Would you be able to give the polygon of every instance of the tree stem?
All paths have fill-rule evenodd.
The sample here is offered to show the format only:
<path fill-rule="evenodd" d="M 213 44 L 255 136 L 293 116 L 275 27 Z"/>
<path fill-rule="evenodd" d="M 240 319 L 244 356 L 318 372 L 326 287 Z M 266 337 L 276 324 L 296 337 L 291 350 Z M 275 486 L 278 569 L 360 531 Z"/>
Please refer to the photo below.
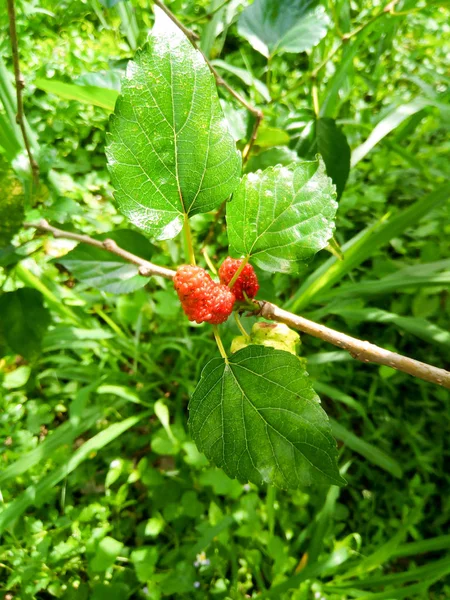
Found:
<path fill-rule="evenodd" d="M 39 175 L 39 168 L 33 156 L 29 139 L 26 131 L 24 114 L 22 93 L 24 86 L 24 80 L 20 70 L 18 43 L 16 25 L 16 17 L 14 0 L 7 0 L 7 5 L 10 34 L 10 39 L 14 73 L 15 79 L 17 108 L 16 121 L 20 128 L 30 165 L 33 180 L 37 183 Z"/>
<path fill-rule="evenodd" d="M 242 261 L 239 267 L 228 284 L 228 287 L 231 289 L 236 282 L 238 278 L 247 264 L 249 260 L 250 256 L 248 254 Z"/>
<path fill-rule="evenodd" d="M 234 316 L 236 324 L 238 328 L 244 337 L 249 338 L 251 338 L 250 337 L 243 325 L 237 312 L 234 312 Z"/>
<path fill-rule="evenodd" d="M 379 347 L 367 341 L 363 341 L 309 320 L 284 310 L 270 302 L 262 301 L 252 301 L 256 309 L 248 315 L 259 315 L 266 319 L 276 321 L 320 339 L 349 352 L 352 357 L 365 363 L 370 362 L 387 366 L 424 380 L 450 389 L 450 372 Z M 86 235 L 64 231 L 51 226 L 47 221 L 42 220 L 38 223 L 25 223 L 24 228 L 33 228 L 51 234 L 55 237 L 70 239 L 107 250 L 140 267 L 139 271 L 142 276 L 160 276 L 172 280 L 177 271 L 156 265 L 121 248 L 112 240 L 99 241 Z M 215 337 L 224 359 L 226 354 L 215 326 Z"/>
<path fill-rule="evenodd" d="M 184 224 L 183 228 L 184 232 L 186 247 L 186 257 L 189 263 L 195 266 L 196 264 L 195 254 L 193 245 L 192 236 L 189 219 L 186 213 L 184 216 Z"/>
<path fill-rule="evenodd" d="M 217 325 L 213 325 L 213 331 L 215 339 L 217 345 L 222 358 L 224 358 L 225 362 L 228 363 L 228 357 L 224 347 L 223 344 L 222 340 L 220 336 L 219 330 Z"/>

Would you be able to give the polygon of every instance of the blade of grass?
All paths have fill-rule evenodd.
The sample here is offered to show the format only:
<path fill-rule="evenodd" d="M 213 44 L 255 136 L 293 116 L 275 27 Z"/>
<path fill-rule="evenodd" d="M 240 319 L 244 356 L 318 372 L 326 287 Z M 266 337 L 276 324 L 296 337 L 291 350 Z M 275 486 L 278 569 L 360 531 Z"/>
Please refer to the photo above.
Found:
<path fill-rule="evenodd" d="M 398 236 L 409 227 L 418 221 L 431 210 L 436 208 L 448 200 L 448 185 L 442 185 L 435 191 L 422 198 L 393 216 L 388 213 L 376 223 L 353 238 L 342 247 L 344 254 L 344 260 L 339 261 L 334 257 L 330 258 L 310 275 L 290 300 L 286 303 L 285 308 L 294 312 L 300 311 L 316 299 L 319 294 L 327 290 L 337 283 L 349 272 L 374 255 L 376 250 L 387 243 L 393 238 Z"/>
<path fill-rule="evenodd" d="M 450 549 L 450 535 L 445 535 L 414 542 L 399 545 L 392 554 L 392 558 L 411 556 L 415 556 L 419 554 L 430 552 L 434 552 L 442 550 Z"/>
<path fill-rule="evenodd" d="M 36 504 L 44 502 L 50 491 L 54 487 L 72 472 L 83 462 L 90 457 L 91 453 L 99 450 L 113 441 L 123 433 L 135 425 L 144 418 L 150 416 L 151 411 L 147 411 L 137 415 L 133 416 L 126 419 L 121 422 L 111 425 L 93 437 L 82 445 L 68 460 L 46 476 L 36 484 L 30 486 L 0 513 L 0 534 L 18 518 L 24 513 L 27 508 Z"/>
<path fill-rule="evenodd" d="M 408 103 L 402 104 L 396 107 L 385 117 L 377 124 L 365 142 L 353 150 L 351 160 L 351 166 L 352 168 L 358 164 L 372 149 L 376 145 L 386 136 L 394 130 L 407 119 L 413 115 L 421 111 L 433 102 L 428 99 L 419 97 Z"/>
<path fill-rule="evenodd" d="M 44 91 L 58 96 L 64 99 L 77 101 L 85 104 L 97 106 L 105 109 L 111 112 L 114 110 L 115 102 L 119 94 L 116 90 L 92 86 L 84 86 L 53 80 L 37 79 L 35 82 L 36 87 Z"/>
<path fill-rule="evenodd" d="M 348 430 L 332 418 L 329 419 L 334 437 L 341 441 L 352 450 L 397 478 L 401 478 L 403 474 L 402 469 L 398 462 L 383 451 L 371 444 L 363 440 Z"/>
<path fill-rule="evenodd" d="M 413 568 L 401 573 L 392 573 L 385 575 L 367 578 L 357 582 L 353 581 L 340 586 L 343 589 L 347 587 L 351 587 L 357 585 L 364 588 L 375 586 L 383 586 L 387 585 L 408 583 L 412 581 L 423 581 L 429 579 L 441 578 L 450 572 L 450 555 L 444 558 L 422 566 Z"/>

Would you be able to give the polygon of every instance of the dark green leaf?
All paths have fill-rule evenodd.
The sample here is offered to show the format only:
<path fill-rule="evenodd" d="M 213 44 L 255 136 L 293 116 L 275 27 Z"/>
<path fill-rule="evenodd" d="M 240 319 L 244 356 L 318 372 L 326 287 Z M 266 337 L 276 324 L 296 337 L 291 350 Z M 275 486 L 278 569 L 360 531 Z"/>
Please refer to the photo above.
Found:
<path fill-rule="evenodd" d="M 336 187 L 337 197 L 339 199 L 344 190 L 350 169 L 350 159 L 351 151 L 345 135 L 337 126 L 335 120 L 325 117 L 317 119 L 316 128 L 316 132 L 317 148 L 325 163 L 327 173 L 331 178 Z"/>
<path fill-rule="evenodd" d="M 210 211 L 221 204 L 233 191 L 238 183 L 241 166 L 241 159 L 222 113 L 214 79 L 200 52 L 196 51 L 181 31 L 158 9 L 156 13 L 156 22 L 148 44 L 128 66 L 127 72 L 111 123 L 111 132 L 107 149 L 109 168 L 116 191 L 115 196 L 120 209 L 131 221 L 157 239 L 169 239 L 177 235 L 183 226 L 184 216 Z"/>
<path fill-rule="evenodd" d="M 42 294 L 32 288 L 22 288 L 12 292 L 4 293 L 0 298 L 0 312 L 1 318 L 0 325 L 5 339 L 10 348 L 16 353 L 28 359 L 34 359 L 39 353 L 43 337 L 50 323 L 50 315 L 48 309 L 44 306 Z"/>
<path fill-rule="evenodd" d="M 189 425 L 192 436 L 198 447 L 213 463 L 222 468 L 229 476 L 261 485 L 267 483 L 286 489 L 295 489 L 314 483 L 323 483 L 341 485 L 346 482 L 340 477 L 336 462 L 337 451 L 328 420 L 312 387 L 307 373 L 298 358 L 287 352 L 261 346 L 249 346 L 231 356 L 227 362 L 221 358 L 213 359 L 207 364 L 189 405 L 190 415 Z"/>
<path fill-rule="evenodd" d="M 132 264 L 120 257 L 105 250 L 81 243 L 73 250 L 57 261 L 72 273 L 82 283 L 100 290 L 117 294 L 130 293 L 145 286 L 149 279 L 139 275 L 138 266 Z M 147 239 L 139 233 L 129 230 L 120 230 L 96 237 L 102 240 L 109 238 L 113 239 L 122 248 L 143 258 L 151 259 L 151 246 Z"/>
<path fill-rule="evenodd" d="M 292 272 L 298 270 L 300 261 L 309 261 L 316 252 L 325 247 L 333 234 L 334 226 L 333 221 L 337 207 L 335 190 L 331 180 L 326 176 L 323 162 L 319 160 L 294 163 L 289 166 L 278 166 L 245 175 L 227 207 L 227 218 L 230 252 L 236 256 L 248 255 L 257 266 L 270 271 Z"/>
<path fill-rule="evenodd" d="M 256 1 L 243 11 L 238 23 L 238 32 L 259 52 L 267 57 L 272 56 L 277 53 L 288 52 L 304 52 L 317 45 L 326 34 L 329 21 L 324 9 L 316 0 L 285 0 L 281 2 L 277 0 L 254 0 Z"/>

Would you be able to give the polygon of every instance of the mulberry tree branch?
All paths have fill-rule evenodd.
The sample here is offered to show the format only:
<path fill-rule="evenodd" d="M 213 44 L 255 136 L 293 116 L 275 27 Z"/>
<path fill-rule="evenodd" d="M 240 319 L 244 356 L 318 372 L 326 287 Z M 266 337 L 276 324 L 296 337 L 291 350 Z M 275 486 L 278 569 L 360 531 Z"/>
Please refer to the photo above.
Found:
<path fill-rule="evenodd" d="M 255 301 L 255 310 L 253 314 L 257 314 L 269 320 L 284 323 L 290 327 L 320 339 L 349 352 L 352 357 L 366 363 L 374 363 L 387 366 L 424 380 L 450 389 L 450 372 L 382 348 L 367 341 L 363 341 L 286 311 L 268 301 Z M 140 274 L 144 276 L 160 276 L 172 280 L 176 271 L 152 263 L 121 248 L 112 240 L 108 239 L 101 241 L 82 234 L 69 232 L 53 227 L 45 219 L 37 223 L 25 223 L 25 227 L 52 234 L 54 237 L 70 239 L 96 247 L 104 249 L 138 266 Z"/>

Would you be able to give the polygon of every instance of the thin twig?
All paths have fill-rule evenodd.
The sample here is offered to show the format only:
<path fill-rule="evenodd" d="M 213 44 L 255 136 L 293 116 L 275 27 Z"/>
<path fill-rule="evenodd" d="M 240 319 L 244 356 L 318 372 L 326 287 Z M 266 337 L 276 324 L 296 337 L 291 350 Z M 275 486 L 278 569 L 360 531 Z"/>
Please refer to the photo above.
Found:
<path fill-rule="evenodd" d="M 16 121 L 20 128 L 23 137 L 24 143 L 30 164 L 33 179 L 37 183 L 39 175 L 39 167 L 33 156 L 25 125 L 22 94 L 24 87 L 24 80 L 20 70 L 18 43 L 16 25 L 16 17 L 14 0 L 7 0 L 7 6 L 9 22 L 11 48 L 16 89 L 17 108 Z"/>
<path fill-rule="evenodd" d="M 73 233 L 56 228 L 52 226 L 44 219 L 36 223 L 25 223 L 24 228 L 34 228 L 40 231 L 52 234 L 56 238 L 64 238 L 87 244 L 110 252 L 139 267 L 139 273 L 143 276 L 147 277 L 154 276 L 160 276 L 165 278 L 174 279 L 175 271 L 152 263 L 119 247 L 113 239 L 99 240 L 95 239 L 83 234 Z"/>
<path fill-rule="evenodd" d="M 296 329 L 348 351 L 352 357 L 363 362 L 370 362 L 387 366 L 450 389 L 450 372 L 381 348 L 371 343 L 357 339 L 286 311 L 268 302 L 259 302 L 261 309 L 259 314 L 265 318 L 286 324 L 290 327 Z"/>
<path fill-rule="evenodd" d="M 208 21 L 212 20 L 213 16 L 227 5 L 230 1 L 231 0 L 224 0 L 222 3 L 210 12 L 209 12 L 204 15 L 199 17 L 195 17 L 188 20 L 188 24 L 192 24 L 207 20 Z"/>
<path fill-rule="evenodd" d="M 345 350 L 354 358 L 366 363 L 370 362 L 387 366 L 441 386 L 450 389 L 450 372 L 381 348 L 368 342 L 357 339 L 286 311 L 269 302 L 258 301 L 254 312 L 269 320 L 284 323 L 290 327 L 301 331 Z M 25 223 L 25 228 L 33 228 L 51 234 L 55 237 L 71 239 L 77 241 L 107 250 L 140 267 L 139 272 L 146 277 L 156 275 L 172 280 L 176 271 L 149 262 L 121 248 L 112 240 L 99 241 L 86 235 L 69 232 L 55 228 L 46 221 L 42 220 L 38 223 Z"/>

